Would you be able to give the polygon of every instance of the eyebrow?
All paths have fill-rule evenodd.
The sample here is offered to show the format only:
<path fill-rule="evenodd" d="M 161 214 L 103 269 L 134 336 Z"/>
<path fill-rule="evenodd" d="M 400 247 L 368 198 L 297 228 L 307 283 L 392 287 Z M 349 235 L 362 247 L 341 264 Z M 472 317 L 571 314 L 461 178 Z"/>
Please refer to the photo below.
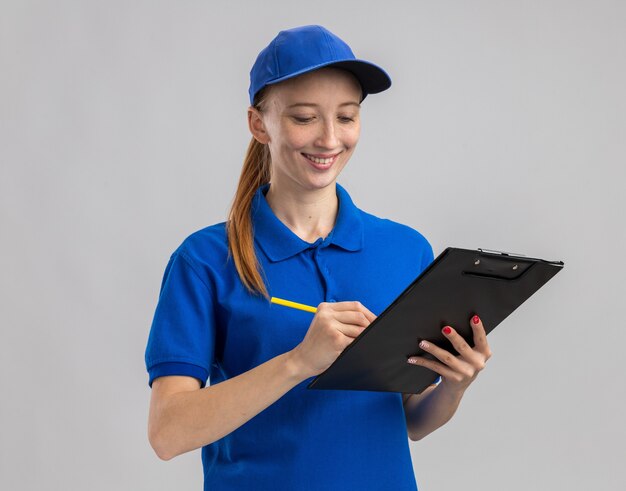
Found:
<path fill-rule="evenodd" d="M 313 103 L 299 102 L 291 105 L 287 106 L 287 109 L 289 109 L 300 106 L 313 107 L 318 107 L 318 104 Z M 358 103 L 354 102 L 345 102 L 339 105 L 340 107 L 345 106 L 352 105 L 360 108 L 362 106 Z"/>

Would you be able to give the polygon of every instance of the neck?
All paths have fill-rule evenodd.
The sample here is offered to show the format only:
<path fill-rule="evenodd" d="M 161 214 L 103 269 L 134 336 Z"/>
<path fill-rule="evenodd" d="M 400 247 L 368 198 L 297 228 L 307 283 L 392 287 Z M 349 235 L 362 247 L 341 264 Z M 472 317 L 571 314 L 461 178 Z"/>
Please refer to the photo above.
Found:
<path fill-rule="evenodd" d="M 272 181 L 266 195 L 266 200 L 276 216 L 296 235 L 307 242 L 313 243 L 320 237 L 325 238 L 334 227 L 338 211 L 339 202 L 336 193 L 335 181 L 324 188 L 312 190 L 296 190 L 283 187 Z"/>

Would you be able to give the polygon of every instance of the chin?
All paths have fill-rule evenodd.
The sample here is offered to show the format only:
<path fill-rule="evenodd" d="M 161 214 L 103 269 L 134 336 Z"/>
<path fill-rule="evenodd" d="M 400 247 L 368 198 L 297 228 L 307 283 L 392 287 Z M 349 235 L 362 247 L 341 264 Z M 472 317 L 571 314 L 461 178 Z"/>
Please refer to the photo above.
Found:
<path fill-rule="evenodd" d="M 306 188 L 311 190 L 315 190 L 324 189 L 330 186 L 334 186 L 337 180 L 338 175 L 333 175 L 332 177 L 328 176 L 319 177 L 316 179 L 312 179 L 307 182 Z"/>

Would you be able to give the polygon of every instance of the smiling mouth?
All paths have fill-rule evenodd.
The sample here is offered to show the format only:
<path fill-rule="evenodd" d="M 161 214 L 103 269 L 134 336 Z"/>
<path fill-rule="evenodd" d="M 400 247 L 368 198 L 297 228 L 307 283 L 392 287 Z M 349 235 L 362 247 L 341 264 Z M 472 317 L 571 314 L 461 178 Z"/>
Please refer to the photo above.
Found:
<path fill-rule="evenodd" d="M 336 154 L 328 157 L 322 158 L 308 154 L 302 153 L 303 156 L 312 163 L 313 163 L 315 167 L 320 168 L 327 168 L 331 166 L 337 158 L 339 154 Z"/>

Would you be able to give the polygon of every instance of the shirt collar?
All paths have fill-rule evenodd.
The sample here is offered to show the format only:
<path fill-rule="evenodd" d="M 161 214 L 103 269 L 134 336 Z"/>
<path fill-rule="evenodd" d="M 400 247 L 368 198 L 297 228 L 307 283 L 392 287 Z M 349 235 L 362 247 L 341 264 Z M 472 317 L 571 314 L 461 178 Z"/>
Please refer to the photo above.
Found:
<path fill-rule="evenodd" d="M 314 246 L 314 245 L 305 241 L 292 232 L 286 225 L 277 218 L 266 199 L 265 195 L 271 183 L 266 183 L 258 188 L 253 198 L 251 206 L 251 214 L 254 230 L 255 240 L 270 260 L 274 262 L 283 260 Z M 323 241 L 325 245 L 333 244 L 349 251 L 359 251 L 363 245 L 363 224 L 360 210 L 355 206 L 346 190 L 336 182 L 336 191 L 338 198 L 338 214 L 334 228 Z"/>

